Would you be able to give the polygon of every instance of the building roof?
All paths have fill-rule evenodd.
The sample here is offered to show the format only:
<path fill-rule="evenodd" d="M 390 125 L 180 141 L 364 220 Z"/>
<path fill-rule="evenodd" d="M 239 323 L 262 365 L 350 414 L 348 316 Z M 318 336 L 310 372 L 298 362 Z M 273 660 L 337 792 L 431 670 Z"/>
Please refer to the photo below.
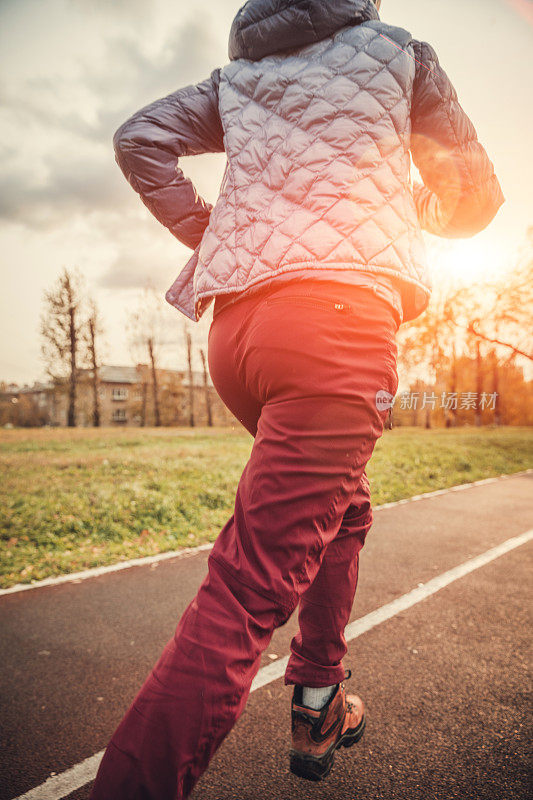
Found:
<path fill-rule="evenodd" d="M 5 387 L 3 391 L 4 394 L 9 394 L 16 395 L 28 393 L 32 393 L 52 390 L 54 386 L 52 382 L 41 382 L 37 381 L 31 385 L 25 384 L 21 386 L 15 383 L 12 383 Z"/>
<path fill-rule="evenodd" d="M 104 383 L 124 383 L 135 384 L 140 382 L 142 371 L 151 376 L 151 367 L 146 364 L 140 364 L 135 367 L 131 366 L 107 365 L 101 365 L 99 372 L 100 381 Z M 175 370 L 161 367 L 157 367 L 157 373 L 160 375 L 175 375 L 181 378 L 183 385 L 188 386 L 189 382 L 188 375 L 188 370 Z M 203 371 L 193 370 L 193 385 L 198 386 L 203 386 Z M 212 385 L 209 374 L 208 376 L 208 382 Z"/>
<path fill-rule="evenodd" d="M 137 367 L 131 366 L 109 365 L 102 365 L 99 370 L 99 377 L 101 382 L 112 383 L 125 383 L 134 384 L 139 382 L 139 374 Z"/>
<path fill-rule="evenodd" d="M 104 364 L 99 367 L 99 379 L 101 383 L 136 384 L 140 383 L 143 371 L 151 375 L 151 370 L 148 364 L 138 364 L 137 366 L 109 365 Z M 3 394 L 18 395 L 24 393 L 33 393 L 52 390 L 56 387 L 52 381 L 42 382 L 37 381 L 31 385 L 26 384 L 22 386 L 12 383 L 8 384 L 3 390 Z M 172 374 L 180 377 L 183 386 L 189 386 L 189 375 L 188 370 L 172 370 L 159 367 L 156 371 L 160 374 Z M 204 385 L 203 370 L 193 370 L 193 385 L 199 387 Z M 92 370 L 87 368 L 80 368 L 79 373 L 89 378 L 92 374 Z M 213 386 L 211 379 L 208 373 L 208 385 Z"/>

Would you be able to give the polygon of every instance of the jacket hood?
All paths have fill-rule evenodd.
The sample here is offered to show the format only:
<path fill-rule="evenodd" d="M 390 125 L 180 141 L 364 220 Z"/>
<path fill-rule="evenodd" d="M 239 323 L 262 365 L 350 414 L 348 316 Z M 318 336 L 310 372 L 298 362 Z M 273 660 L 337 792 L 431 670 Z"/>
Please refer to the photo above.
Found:
<path fill-rule="evenodd" d="M 299 48 L 326 38 L 345 26 L 361 24 L 366 21 L 379 19 L 378 11 L 372 0 L 248 0 L 234 18 L 230 32 L 229 43 L 229 57 L 231 61 L 243 58 L 255 61 L 274 53 Z"/>

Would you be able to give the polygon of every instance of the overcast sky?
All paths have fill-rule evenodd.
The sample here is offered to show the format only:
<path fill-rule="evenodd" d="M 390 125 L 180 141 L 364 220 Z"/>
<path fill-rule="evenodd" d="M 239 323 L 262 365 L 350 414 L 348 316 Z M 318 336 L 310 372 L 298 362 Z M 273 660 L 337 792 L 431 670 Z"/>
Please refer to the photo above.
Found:
<path fill-rule="evenodd" d="M 128 312 L 149 278 L 163 296 L 191 253 L 150 215 L 115 163 L 111 137 L 118 126 L 138 108 L 181 87 L 207 78 L 213 69 L 227 64 L 227 39 L 232 19 L 242 3 L 234 0 L 0 0 L 0 250 L 2 261 L 0 379 L 29 383 L 44 375 L 40 357 L 39 322 L 44 291 L 50 288 L 64 267 L 79 267 L 103 313 L 106 326 L 106 363 L 133 363 L 124 332 Z M 507 201 L 490 227 L 472 240 L 438 245 L 428 236 L 432 270 L 473 276 L 507 270 L 525 239 L 527 226 L 533 223 L 531 133 L 533 129 L 532 88 L 533 3 L 529 0 L 383 0 L 381 17 L 389 23 L 402 26 L 433 45 L 494 164 Z M 183 160 L 182 166 L 204 196 L 215 202 L 224 166 L 224 155 L 207 155 Z M 175 328 L 175 346 L 168 346 L 163 356 L 166 365 L 184 367 L 182 342 L 185 317 L 162 300 L 162 312 Z M 213 306 L 198 323 L 187 323 L 198 346 L 205 344 Z"/>

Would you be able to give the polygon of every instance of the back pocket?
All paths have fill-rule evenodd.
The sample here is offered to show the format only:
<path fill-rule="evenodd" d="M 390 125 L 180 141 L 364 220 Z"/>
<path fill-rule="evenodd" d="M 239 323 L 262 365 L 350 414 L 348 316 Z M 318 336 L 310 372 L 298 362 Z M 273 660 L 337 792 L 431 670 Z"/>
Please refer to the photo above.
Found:
<path fill-rule="evenodd" d="M 265 303 L 268 305 L 286 302 L 292 305 L 302 305 L 342 313 L 349 313 L 353 311 L 352 305 L 343 302 L 317 297 L 302 295 L 283 295 L 266 298 Z"/>

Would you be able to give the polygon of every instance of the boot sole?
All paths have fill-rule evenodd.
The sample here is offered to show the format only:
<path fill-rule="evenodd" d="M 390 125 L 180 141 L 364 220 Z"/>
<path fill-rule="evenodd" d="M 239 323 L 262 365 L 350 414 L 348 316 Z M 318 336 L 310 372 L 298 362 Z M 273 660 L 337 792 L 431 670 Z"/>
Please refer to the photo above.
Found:
<path fill-rule="evenodd" d="M 291 749 L 290 754 L 290 772 L 302 778 L 313 781 L 320 781 L 327 777 L 333 765 L 335 751 L 341 747 L 349 748 L 356 743 L 362 738 L 365 728 L 366 722 L 365 715 L 357 728 L 345 732 L 339 739 L 324 755 L 319 758 L 314 756 L 300 753 Z"/>

